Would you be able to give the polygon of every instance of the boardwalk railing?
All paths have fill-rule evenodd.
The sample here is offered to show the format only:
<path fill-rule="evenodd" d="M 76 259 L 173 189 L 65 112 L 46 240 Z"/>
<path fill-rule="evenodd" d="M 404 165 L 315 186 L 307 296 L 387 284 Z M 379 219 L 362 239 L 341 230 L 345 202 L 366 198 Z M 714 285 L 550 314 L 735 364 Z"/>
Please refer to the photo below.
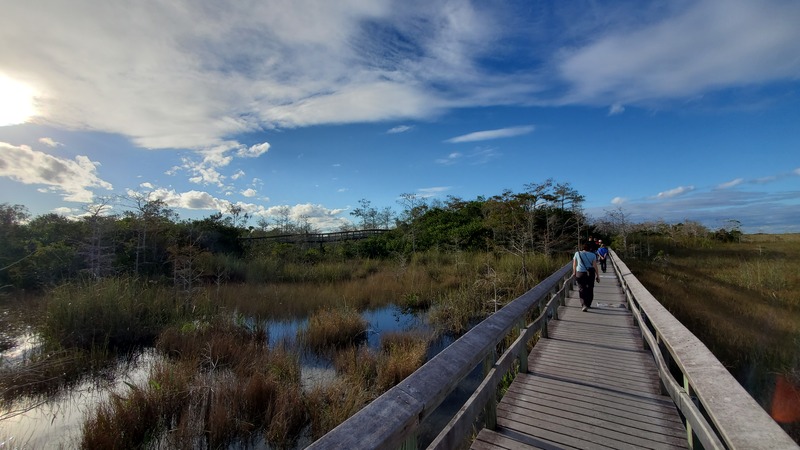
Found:
<path fill-rule="evenodd" d="M 390 230 L 382 229 L 367 229 L 365 230 L 358 230 L 323 233 L 306 233 L 294 234 L 272 235 L 249 237 L 241 237 L 240 239 L 245 241 L 252 240 L 264 240 L 291 243 L 323 243 L 365 239 L 377 235 L 385 233 Z"/>
<path fill-rule="evenodd" d="M 487 422 L 491 422 L 496 401 L 494 397 L 500 380 L 512 367 L 515 361 L 519 361 L 521 371 L 527 371 L 527 343 L 540 329 L 544 337 L 547 333 L 547 320 L 557 318 L 558 306 L 564 302 L 571 284 L 571 264 L 568 264 L 476 326 L 400 383 L 386 392 L 339 426 L 312 444 L 309 449 L 336 449 L 417 448 L 417 428 L 424 419 L 431 414 L 467 375 L 481 363 L 487 368 L 483 382 L 447 427 L 430 446 L 434 448 L 453 448 L 471 433 L 473 421 L 486 406 Z M 496 353 L 497 347 L 515 328 L 520 330 L 520 335 L 498 360 Z M 535 311 L 541 312 L 529 325 L 527 319 Z"/>
<path fill-rule="evenodd" d="M 497 386 L 517 361 L 521 372 L 527 371 L 527 343 L 539 330 L 543 338 L 548 337 L 548 320 L 558 318 L 558 307 L 563 305 L 572 285 L 571 264 L 567 264 L 538 285 L 476 326 L 400 383 L 311 445 L 311 449 L 363 449 L 388 448 L 417 449 L 417 428 L 479 363 L 484 365 L 484 380 L 428 448 L 447 449 L 459 447 L 473 431 L 473 424 L 482 412 L 487 427 L 494 428 Z M 612 263 L 625 293 L 627 305 L 642 332 L 645 347 L 652 351 L 664 392 L 669 394 L 684 417 L 689 445 L 693 447 L 696 440 L 708 449 L 799 448 L 792 440 L 765 412 L 700 341 L 679 322 L 645 289 L 612 250 Z M 499 344 L 516 328 L 520 335 L 498 359 L 496 352 Z M 529 323 L 528 319 L 534 311 L 540 314 Z"/>
<path fill-rule="evenodd" d="M 623 261 L 612 251 L 612 260 L 627 300 L 627 304 L 642 332 L 644 344 L 653 354 L 662 384 L 663 391 L 670 396 L 684 417 L 689 445 L 693 447 L 697 439 L 706 449 L 798 448 L 794 442 L 744 389 L 699 339 L 695 336 L 662 306 L 632 274 Z M 672 370 L 678 373 L 677 379 Z"/>

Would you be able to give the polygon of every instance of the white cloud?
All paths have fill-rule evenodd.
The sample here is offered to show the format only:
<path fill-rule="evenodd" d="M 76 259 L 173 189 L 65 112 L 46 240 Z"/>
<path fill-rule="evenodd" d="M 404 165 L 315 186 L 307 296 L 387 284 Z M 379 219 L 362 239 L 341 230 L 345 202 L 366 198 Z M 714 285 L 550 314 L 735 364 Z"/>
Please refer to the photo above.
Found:
<path fill-rule="evenodd" d="M 241 192 L 242 195 L 246 197 L 254 197 L 258 195 L 258 192 L 254 189 L 250 188 Z"/>
<path fill-rule="evenodd" d="M 290 219 L 296 223 L 307 220 L 310 225 L 315 228 L 324 231 L 334 230 L 351 223 L 348 219 L 337 216 L 345 211 L 345 209 L 330 209 L 318 204 L 305 203 L 307 204 L 297 204 L 293 206 L 286 205 L 274 206 L 257 213 L 262 216 L 275 218 L 287 213 Z"/>
<path fill-rule="evenodd" d="M 624 106 L 623 105 L 619 103 L 614 103 L 609 109 L 608 115 L 610 116 L 622 114 L 625 110 Z"/>
<path fill-rule="evenodd" d="M 153 184 L 148 182 L 143 182 L 145 183 L 141 183 L 139 186 L 146 189 L 151 189 L 151 190 L 155 188 Z"/>
<path fill-rule="evenodd" d="M 246 175 L 244 171 L 242 170 L 238 170 L 237 172 L 230 176 L 232 177 L 229 177 L 233 180 L 237 180 Z"/>
<path fill-rule="evenodd" d="M 61 143 L 56 141 L 51 138 L 47 137 L 43 137 L 38 140 L 38 142 L 43 144 L 49 147 L 53 148 L 65 145 Z"/>
<path fill-rule="evenodd" d="M 737 178 L 730 181 L 720 184 L 715 188 L 720 189 L 728 189 L 734 187 L 743 183 L 745 179 L 739 178 Z"/>
<path fill-rule="evenodd" d="M 621 205 L 627 202 L 628 201 L 626 198 L 620 197 L 615 197 L 611 200 L 611 204 L 616 205 Z"/>
<path fill-rule="evenodd" d="M 528 134 L 534 131 L 535 127 L 533 126 L 519 126 L 500 129 L 481 131 L 471 133 L 447 139 L 445 142 L 452 143 L 457 143 L 481 141 L 494 139 L 511 137 Z"/>
<path fill-rule="evenodd" d="M 658 18 L 636 28 L 628 26 L 610 30 L 586 45 L 563 53 L 559 63 L 559 75 L 573 87 L 562 103 L 611 103 L 619 101 L 629 103 L 666 98 L 683 98 L 719 88 L 748 85 L 786 79 L 795 79 L 800 70 L 800 58 L 796 57 L 800 31 L 796 21 L 800 14 L 800 2 L 776 0 L 755 2 L 747 0 L 705 0 L 680 3 L 658 11 Z"/>
<path fill-rule="evenodd" d="M 464 155 L 458 152 L 452 152 L 444 158 L 442 158 L 435 160 L 436 163 L 444 165 L 452 165 L 456 163 L 456 162 Z"/>
<path fill-rule="evenodd" d="M 388 134 L 395 134 L 407 132 L 413 128 L 412 126 L 402 125 L 401 126 L 397 126 L 392 128 L 387 131 Z"/>
<path fill-rule="evenodd" d="M 66 201 L 89 203 L 93 201 L 94 195 L 90 188 L 113 189 L 112 185 L 98 177 L 97 170 L 99 163 L 91 161 L 85 156 L 79 155 L 73 160 L 60 158 L 35 150 L 28 146 L 16 146 L 0 141 L 0 153 L 3 157 L 0 161 L 0 175 L 25 184 L 38 184 L 46 186 L 47 191 L 60 193 Z"/>
<path fill-rule="evenodd" d="M 266 142 L 260 144 L 254 145 L 250 147 L 244 147 L 240 148 L 237 152 L 237 156 L 241 157 L 254 158 L 258 157 L 267 152 L 270 148 L 270 144 Z"/>
<path fill-rule="evenodd" d="M 675 197 L 686 193 L 694 190 L 694 186 L 681 186 L 667 191 L 659 192 L 656 196 L 656 198 L 663 199 Z"/>
<path fill-rule="evenodd" d="M 439 195 L 452 189 L 452 186 L 441 186 L 439 187 L 420 188 L 416 190 L 421 198 L 426 198 L 435 197 Z"/>

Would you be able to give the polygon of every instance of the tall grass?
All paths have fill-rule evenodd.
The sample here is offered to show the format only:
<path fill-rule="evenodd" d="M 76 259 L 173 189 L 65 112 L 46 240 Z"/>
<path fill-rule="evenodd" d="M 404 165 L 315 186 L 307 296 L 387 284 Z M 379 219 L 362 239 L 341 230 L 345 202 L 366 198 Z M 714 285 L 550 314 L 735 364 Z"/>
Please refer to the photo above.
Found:
<path fill-rule="evenodd" d="M 183 317 L 212 312 L 213 308 L 202 297 L 190 299 L 178 296 L 169 288 L 145 283 L 134 278 L 104 278 L 97 281 L 68 283 L 55 288 L 48 296 L 44 322 L 41 333 L 46 342 L 66 348 L 79 348 L 88 349 L 99 346 L 115 349 L 126 349 L 139 345 L 151 344 L 164 327 Z"/>
<path fill-rule="evenodd" d="M 206 325 L 187 324 L 168 328 L 159 339 L 158 348 L 172 359 L 154 367 L 146 386 L 131 386 L 127 393 L 113 395 L 109 401 L 100 405 L 84 424 L 82 448 L 121 448 L 120 443 L 127 447 L 158 447 L 157 443 L 166 443 L 167 447 L 190 448 L 200 447 L 215 448 L 226 447 L 238 442 L 246 446 L 260 435 L 273 447 L 282 448 L 290 447 L 307 423 L 308 418 L 302 393 L 298 357 L 279 348 L 269 349 L 262 330 L 243 328 L 239 323 L 219 321 Z"/>
<path fill-rule="evenodd" d="M 800 342 L 800 236 L 745 236 L 741 243 L 707 242 L 699 248 L 675 247 L 656 242 L 654 258 L 625 260 L 637 278 L 726 365 L 743 385 L 768 411 L 777 377 L 782 376 L 800 386 Z M 786 429 L 800 442 L 800 422 L 795 422 Z M 793 402 L 800 409 L 800 397 Z"/>
<path fill-rule="evenodd" d="M 366 339 L 367 323 L 356 310 L 348 307 L 340 307 L 338 308 L 325 308 L 311 315 L 308 320 L 306 327 L 298 330 L 298 340 L 303 343 L 306 347 L 315 351 L 323 352 L 329 350 L 358 344 Z"/>

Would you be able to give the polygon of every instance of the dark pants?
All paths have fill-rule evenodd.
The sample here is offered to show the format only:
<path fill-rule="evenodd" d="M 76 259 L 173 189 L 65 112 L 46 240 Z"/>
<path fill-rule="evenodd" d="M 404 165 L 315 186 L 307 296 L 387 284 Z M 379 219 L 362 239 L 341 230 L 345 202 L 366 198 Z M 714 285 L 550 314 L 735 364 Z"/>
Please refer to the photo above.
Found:
<path fill-rule="evenodd" d="M 587 272 L 577 272 L 576 277 L 576 281 L 579 287 L 579 296 L 581 300 L 582 306 L 590 307 L 593 300 L 593 290 L 595 279 Z"/>
<path fill-rule="evenodd" d="M 607 272 L 606 271 L 607 265 L 607 260 L 606 262 L 607 257 L 600 257 L 599 259 L 598 257 L 600 267 L 603 273 Z"/>

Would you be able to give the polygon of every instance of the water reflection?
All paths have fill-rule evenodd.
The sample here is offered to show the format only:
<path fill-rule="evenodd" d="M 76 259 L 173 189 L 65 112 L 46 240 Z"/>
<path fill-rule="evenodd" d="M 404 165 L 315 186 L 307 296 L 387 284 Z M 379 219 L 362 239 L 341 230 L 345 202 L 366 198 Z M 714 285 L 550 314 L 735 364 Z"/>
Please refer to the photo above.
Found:
<path fill-rule="evenodd" d="M 87 414 L 100 402 L 108 398 L 111 392 L 123 392 L 128 388 L 126 383 L 140 385 L 146 381 L 151 367 L 160 359 L 153 349 L 142 351 L 134 360 L 121 360 L 113 372 L 119 374 L 110 380 L 104 377 L 100 377 L 86 380 L 54 397 L 45 399 L 23 399 L 0 411 L 0 417 L 5 417 L 0 423 L 0 448 L 31 448 L 42 449 L 75 448 L 79 447 L 81 426 Z"/>
<path fill-rule="evenodd" d="M 131 359 L 120 361 L 108 377 L 98 377 L 86 380 L 51 398 L 21 400 L 0 410 L 0 449 L 23 448 L 51 449 L 64 448 L 75 448 L 79 446 L 82 423 L 98 404 L 108 398 L 111 392 L 123 394 L 129 389 L 128 385 L 142 385 L 146 382 L 151 369 L 161 358 L 153 348 L 144 350 Z M 382 333 L 416 330 L 429 331 L 425 313 L 405 312 L 394 306 L 362 312 L 362 316 L 369 323 L 367 344 L 372 348 L 379 348 Z M 304 389 L 329 382 L 335 378 L 336 373 L 330 360 L 309 352 L 302 352 L 300 357 L 302 382 Z M 284 345 L 290 348 L 296 347 L 298 330 L 306 325 L 307 319 L 288 321 L 270 321 L 264 324 L 268 332 L 270 346 Z M 23 363 L 38 348 L 39 342 L 36 334 L 26 333 L 15 338 L 16 345 L 0 354 L 0 368 L 9 368 Z M 441 339 L 434 344 L 435 354 L 443 348 Z"/>

